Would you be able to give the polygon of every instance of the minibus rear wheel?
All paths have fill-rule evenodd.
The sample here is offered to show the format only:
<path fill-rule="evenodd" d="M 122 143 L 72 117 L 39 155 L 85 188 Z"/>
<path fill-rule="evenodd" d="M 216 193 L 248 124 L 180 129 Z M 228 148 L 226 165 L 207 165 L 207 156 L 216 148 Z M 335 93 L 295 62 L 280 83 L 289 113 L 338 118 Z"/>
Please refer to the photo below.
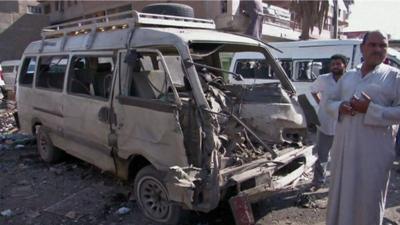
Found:
<path fill-rule="evenodd" d="M 37 126 L 36 128 L 37 146 L 38 152 L 42 159 L 47 162 L 51 163 L 55 163 L 60 161 L 61 160 L 63 156 L 63 151 L 58 148 L 54 146 L 53 145 L 49 135 L 48 134 L 43 128 L 42 126 Z"/>

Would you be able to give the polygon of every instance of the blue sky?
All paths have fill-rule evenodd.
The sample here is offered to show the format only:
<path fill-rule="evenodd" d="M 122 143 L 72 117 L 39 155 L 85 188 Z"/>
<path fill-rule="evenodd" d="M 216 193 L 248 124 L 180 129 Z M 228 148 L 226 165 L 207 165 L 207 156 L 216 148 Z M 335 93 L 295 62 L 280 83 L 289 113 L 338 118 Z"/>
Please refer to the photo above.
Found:
<path fill-rule="evenodd" d="M 400 39 L 400 0 L 355 0 L 355 4 L 351 6 L 351 13 L 349 19 L 349 27 L 344 30 L 347 31 L 374 30 L 379 29 L 385 32 L 391 34 L 393 39 Z"/>

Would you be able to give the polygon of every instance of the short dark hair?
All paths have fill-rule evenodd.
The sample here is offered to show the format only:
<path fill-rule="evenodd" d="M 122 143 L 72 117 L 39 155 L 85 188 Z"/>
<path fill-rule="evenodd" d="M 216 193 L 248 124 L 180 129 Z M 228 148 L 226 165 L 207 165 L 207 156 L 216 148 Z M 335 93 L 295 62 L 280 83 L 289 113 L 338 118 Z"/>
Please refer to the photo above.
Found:
<path fill-rule="evenodd" d="M 348 61 L 346 57 L 346 56 L 340 54 L 336 54 L 332 56 L 331 56 L 330 60 L 332 61 L 333 60 L 341 60 L 343 64 L 347 65 L 347 61 Z"/>
<path fill-rule="evenodd" d="M 378 33 L 380 34 L 387 39 L 387 35 L 382 32 L 383 31 L 377 30 L 373 30 L 375 31 L 367 31 L 364 35 L 362 39 L 362 41 L 361 45 L 364 45 L 368 39 L 371 34 L 374 33 Z"/>

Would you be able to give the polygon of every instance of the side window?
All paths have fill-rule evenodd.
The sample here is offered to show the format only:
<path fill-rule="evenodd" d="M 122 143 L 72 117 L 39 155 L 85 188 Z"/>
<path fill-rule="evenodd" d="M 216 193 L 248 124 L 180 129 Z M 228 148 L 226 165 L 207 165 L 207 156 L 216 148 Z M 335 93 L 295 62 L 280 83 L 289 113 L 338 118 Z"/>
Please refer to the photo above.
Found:
<path fill-rule="evenodd" d="M 320 75 L 325 74 L 330 72 L 330 59 L 318 59 L 313 61 L 313 66 L 312 70 L 315 76 L 314 80 L 315 79 Z"/>
<path fill-rule="evenodd" d="M 292 79 L 292 71 L 293 61 L 291 60 L 281 60 L 281 65 L 284 70 L 289 78 Z"/>
<path fill-rule="evenodd" d="M 295 74 L 294 81 L 310 81 L 312 80 L 311 73 L 311 69 L 312 61 L 301 61 L 296 63 L 296 68 L 297 73 Z"/>
<path fill-rule="evenodd" d="M 294 65 L 295 65 L 295 70 L 294 77 L 292 77 L 293 81 L 311 81 L 315 80 L 318 76 L 322 74 L 329 73 L 330 71 L 330 61 L 329 57 L 324 59 L 320 59 L 296 61 Z"/>
<path fill-rule="evenodd" d="M 36 81 L 36 87 L 52 89 L 57 90 L 62 90 L 64 81 L 65 74 L 68 62 L 68 56 L 42 56 L 39 60 L 39 64 L 37 76 Z"/>
<path fill-rule="evenodd" d="M 172 82 L 175 87 L 179 88 L 184 86 L 184 72 L 182 68 L 182 60 L 180 56 L 178 55 L 164 55 L 165 63 L 166 63 L 171 76 Z M 158 64 L 159 64 L 159 68 L 163 68 L 161 61 L 159 61 Z"/>
<path fill-rule="evenodd" d="M 114 56 L 74 56 L 72 59 L 69 74 L 68 92 L 74 94 L 78 94 L 98 97 L 106 99 L 110 96 L 112 85 L 113 76 L 115 67 L 114 60 Z"/>
<path fill-rule="evenodd" d="M 21 71 L 19 79 L 19 84 L 21 85 L 32 86 L 33 81 L 33 77 L 36 69 L 36 57 L 26 57 L 23 62 Z"/>
<path fill-rule="evenodd" d="M 10 73 L 14 72 L 14 66 L 3 66 L 2 69 L 3 73 Z"/>
<path fill-rule="evenodd" d="M 129 74 L 128 83 L 128 96 L 133 96 L 142 98 L 147 99 L 160 99 L 164 98 L 169 90 L 165 72 L 162 65 L 158 63 L 160 59 L 158 55 L 150 53 L 146 55 L 142 54 L 135 65 L 131 69 L 132 72 Z"/>
<path fill-rule="evenodd" d="M 270 68 L 270 67 L 265 59 L 241 59 L 237 61 L 235 73 L 237 73 L 243 76 L 243 78 L 248 79 L 276 79 Z"/>

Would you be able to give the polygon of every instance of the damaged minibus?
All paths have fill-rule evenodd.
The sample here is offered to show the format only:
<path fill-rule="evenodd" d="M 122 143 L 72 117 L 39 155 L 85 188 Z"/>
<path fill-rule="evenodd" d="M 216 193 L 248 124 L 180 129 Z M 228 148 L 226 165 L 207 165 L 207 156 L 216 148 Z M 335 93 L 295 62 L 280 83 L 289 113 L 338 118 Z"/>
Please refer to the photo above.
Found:
<path fill-rule="evenodd" d="M 291 188 L 313 165 L 316 159 L 312 152 L 312 146 L 307 135 L 307 128 L 304 113 L 296 99 L 294 88 L 282 69 L 275 61 L 264 43 L 245 36 L 216 31 L 214 22 L 209 20 L 143 13 L 131 11 L 46 27 L 42 32 L 42 40 L 31 42 L 24 52 L 17 80 L 17 100 L 22 131 L 36 134 L 39 155 L 47 162 L 57 162 L 67 153 L 132 182 L 137 203 L 148 218 L 161 223 L 177 224 L 182 210 L 208 212 L 217 207 L 222 199 L 238 194 L 247 194 L 251 202 L 262 199 L 266 194 Z M 273 81 L 265 84 L 237 85 L 225 83 L 224 75 L 231 74 L 238 80 L 243 79 L 240 74 L 230 72 L 224 68 L 223 62 L 237 52 L 251 51 L 264 56 L 275 77 Z"/>

